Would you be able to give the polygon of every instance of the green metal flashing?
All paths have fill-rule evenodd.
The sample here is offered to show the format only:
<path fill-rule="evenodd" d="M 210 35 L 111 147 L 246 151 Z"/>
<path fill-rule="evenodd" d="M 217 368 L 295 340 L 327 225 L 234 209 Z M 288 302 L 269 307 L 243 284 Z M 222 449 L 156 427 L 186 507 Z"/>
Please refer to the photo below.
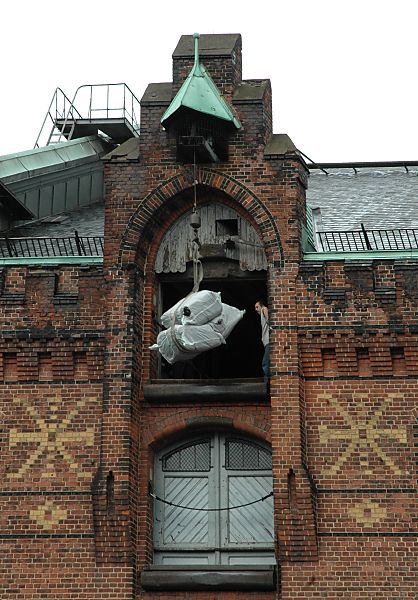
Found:
<path fill-rule="evenodd" d="M 237 129 L 241 129 L 241 124 L 235 116 L 213 81 L 205 67 L 199 63 L 199 34 L 194 33 L 195 57 L 194 66 L 178 92 L 165 112 L 161 120 L 163 126 L 183 107 L 232 123 Z"/>
<path fill-rule="evenodd" d="M 88 265 L 103 265 L 103 257 L 99 256 L 71 256 L 65 257 L 61 256 L 59 257 L 24 257 L 0 258 L 0 266 L 11 266 L 16 265 L 23 266 L 46 265 L 69 265 L 73 264 Z"/>
<path fill-rule="evenodd" d="M 61 169 L 66 169 L 72 164 L 78 161 L 95 160 L 99 160 L 101 154 L 109 149 L 109 145 L 96 136 L 86 136 L 86 137 L 54 144 L 45 147 L 33 149 L 8 155 L 0 156 L 0 178 L 2 182 L 8 184 L 15 183 L 24 179 L 28 179 L 35 175 L 40 175 Z"/>
<path fill-rule="evenodd" d="M 317 262 L 323 261 L 346 260 L 354 261 L 375 260 L 418 260 L 418 249 L 412 249 L 409 250 L 364 251 L 338 252 L 308 252 L 304 253 L 303 258 L 304 261 L 312 261 Z"/>

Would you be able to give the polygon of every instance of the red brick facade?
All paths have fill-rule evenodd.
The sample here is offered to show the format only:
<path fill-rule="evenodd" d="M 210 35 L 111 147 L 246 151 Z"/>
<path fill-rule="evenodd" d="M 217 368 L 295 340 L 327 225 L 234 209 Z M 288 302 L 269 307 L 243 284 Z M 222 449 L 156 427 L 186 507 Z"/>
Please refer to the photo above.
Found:
<path fill-rule="evenodd" d="M 156 337 L 156 277 L 153 264 L 164 233 L 192 206 L 193 169 L 176 161 L 175 139 L 159 126 L 165 103 L 144 103 L 142 116 L 138 155 L 120 153 L 105 162 L 105 255 L 103 267 L 13 266 L 3 269 L 0 302 L 0 400 L 4 426 L 1 436 L 1 599 L 78 599 L 217 600 L 324 598 L 413 600 L 416 596 L 416 462 L 415 449 L 418 363 L 418 266 L 412 261 L 330 261 L 304 262 L 301 244 L 308 170 L 298 155 L 291 152 L 266 159 L 263 151 L 272 131 L 270 86 L 260 100 L 233 104 L 233 92 L 241 80 L 241 47 L 237 45 L 233 66 L 230 57 L 209 57 L 205 64 L 244 126 L 231 137 L 228 162 L 198 166 L 199 204 L 216 200 L 231 207 L 251 222 L 263 241 L 268 262 L 267 283 L 272 330 L 270 399 L 250 402 L 205 400 L 198 404 L 187 401 L 152 401 L 144 396 L 144 386 L 157 377 L 155 356 L 148 349 Z M 156 451 L 191 432 L 219 427 L 239 431 L 272 444 L 273 464 L 277 582 L 277 591 L 146 591 L 141 584 L 141 571 L 153 561 L 153 503 L 148 490 Z M 175 59 L 174 80 L 176 88 L 192 65 L 187 59 Z"/>

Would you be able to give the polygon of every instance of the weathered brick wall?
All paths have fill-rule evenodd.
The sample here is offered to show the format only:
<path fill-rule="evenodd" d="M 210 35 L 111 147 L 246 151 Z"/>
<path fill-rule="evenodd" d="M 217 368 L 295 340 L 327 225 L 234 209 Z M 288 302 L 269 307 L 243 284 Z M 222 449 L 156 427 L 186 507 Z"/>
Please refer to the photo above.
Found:
<path fill-rule="evenodd" d="M 417 338 L 416 321 L 417 301 L 411 284 L 418 268 L 410 262 L 375 261 L 365 264 L 340 261 L 332 263 L 303 264 L 297 286 L 299 343 L 303 375 L 305 380 L 308 465 L 317 493 L 317 516 L 319 543 L 319 562 L 302 571 L 283 569 L 283 598 L 323 597 L 328 598 L 416 598 L 416 583 L 413 571 L 417 550 L 415 521 L 416 501 L 416 460 L 414 445 L 417 428 Z"/>
<path fill-rule="evenodd" d="M 271 131 L 271 89 L 267 86 L 264 100 L 235 106 L 244 127 L 231 138 L 229 162 L 198 166 L 198 203 L 216 200 L 234 208 L 254 225 L 265 245 L 268 264 L 267 280 L 272 330 L 270 402 L 153 402 L 145 399 L 143 388 L 156 374 L 155 356 L 148 350 L 156 336 L 156 281 L 153 266 L 163 234 L 192 204 L 192 166 L 175 163 L 175 140 L 159 126 L 164 105 L 143 105 L 138 151 L 106 161 L 105 254 L 103 271 L 95 267 L 8 267 L 0 276 L 0 400 L 4 427 L 0 439 L 1 455 L 0 523 L 2 583 L 0 598 L 69 598 L 242 600 L 248 598 L 292 600 L 296 598 L 413 599 L 414 595 L 414 518 L 416 413 L 418 268 L 412 261 L 303 263 L 300 239 L 305 215 L 306 168 L 296 154 L 265 161 L 263 148 Z M 156 449 L 202 426 L 216 427 L 221 422 L 272 444 L 277 558 L 280 571 L 278 592 L 146 592 L 140 586 L 140 570 L 152 561 L 152 506 L 148 488 Z M 215 80 L 227 77 L 240 80 L 240 52 L 235 66 L 211 63 Z M 178 79 L 187 72 L 186 63 L 176 65 Z M 233 84 L 224 81 L 224 92 L 232 95 Z"/>
<path fill-rule="evenodd" d="M 118 584 L 123 598 L 132 578 L 132 568 L 116 567 L 98 572 L 95 508 L 96 491 L 94 484 L 101 462 L 105 341 L 104 279 L 101 268 L 69 267 L 10 267 L 3 271 L 4 284 L 0 296 L 0 411 L 3 428 L 0 437 L 1 456 L 0 523 L 0 598 L 116 598 L 113 587 Z"/>

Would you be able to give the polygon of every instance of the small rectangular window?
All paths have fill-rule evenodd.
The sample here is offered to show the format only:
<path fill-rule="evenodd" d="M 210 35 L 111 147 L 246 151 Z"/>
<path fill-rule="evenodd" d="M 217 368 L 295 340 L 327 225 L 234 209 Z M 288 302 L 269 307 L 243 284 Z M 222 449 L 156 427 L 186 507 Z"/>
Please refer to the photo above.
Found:
<path fill-rule="evenodd" d="M 216 219 L 216 236 L 238 236 L 238 219 Z"/>

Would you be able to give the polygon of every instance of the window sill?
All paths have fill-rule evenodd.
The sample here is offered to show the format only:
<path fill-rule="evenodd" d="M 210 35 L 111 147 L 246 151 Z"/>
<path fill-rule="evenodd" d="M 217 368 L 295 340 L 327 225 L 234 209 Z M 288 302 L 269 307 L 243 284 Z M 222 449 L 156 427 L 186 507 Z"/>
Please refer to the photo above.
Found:
<path fill-rule="evenodd" d="M 204 565 L 197 567 L 159 566 L 153 565 L 144 569 L 141 574 L 141 584 L 144 589 L 156 591 L 165 590 L 192 590 L 196 591 L 207 590 L 221 590 L 270 591 L 276 589 L 276 567 L 271 565 L 249 566 L 245 565 L 233 567 L 225 566 L 210 566 Z"/>
<path fill-rule="evenodd" d="M 192 402 L 211 401 L 215 400 L 220 401 L 228 401 L 232 400 L 236 401 L 259 402 L 268 400 L 267 386 L 262 379 L 253 379 L 247 380 L 243 379 L 217 380 L 154 380 L 144 386 L 144 394 L 145 400 L 152 402 L 167 402 L 188 401 Z"/>

